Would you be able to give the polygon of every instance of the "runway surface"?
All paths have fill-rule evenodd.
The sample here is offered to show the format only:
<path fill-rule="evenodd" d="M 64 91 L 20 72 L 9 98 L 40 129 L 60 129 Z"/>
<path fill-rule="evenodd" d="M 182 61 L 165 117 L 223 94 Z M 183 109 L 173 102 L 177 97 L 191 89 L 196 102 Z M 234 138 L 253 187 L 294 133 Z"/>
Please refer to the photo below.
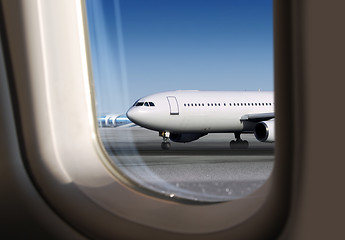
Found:
<path fill-rule="evenodd" d="M 259 188 L 268 179 L 274 164 L 274 143 L 262 143 L 257 141 L 252 134 L 241 134 L 242 139 L 249 140 L 249 148 L 245 150 L 234 150 L 229 148 L 229 142 L 235 138 L 233 133 L 210 134 L 190 143 L 179 143 L 171 142 L 171 150 L 161 150 L 160 146 L 162 139 L 157 133 L 137 126 L 128 125 L 115 128 L 100 128 L 100 135 L 104 146 L 116 167 L 130 178 L 147 189 L 161 193 L 167 196 L 183 199 L 211 202 L 218 201 L 224 201 L 244 197 Z"/>

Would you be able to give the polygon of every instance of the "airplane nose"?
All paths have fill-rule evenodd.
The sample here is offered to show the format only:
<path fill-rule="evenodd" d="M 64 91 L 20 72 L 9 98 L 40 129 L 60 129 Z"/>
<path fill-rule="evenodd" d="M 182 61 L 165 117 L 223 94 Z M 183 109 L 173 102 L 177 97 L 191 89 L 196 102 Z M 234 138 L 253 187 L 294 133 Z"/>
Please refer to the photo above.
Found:
<path fill-rule="evenodd" d="M 129 120 L 133 121 L 132 122 L 136 123 L 136 121 L 138 117 L 137 109 L 136 109 L 132 107 L 132 108 L 129 109 L 126 114 Z"/>
<path fill-rule="evenodd" d="M 134 123 L 140 126 L 142 126 L 144 127 L 150 124 L 154 120 L 154 116 L 155 116 L 149 107 L 131 107 L 127 112 L 126 114 L 129 120 L 130 120 Z"/>

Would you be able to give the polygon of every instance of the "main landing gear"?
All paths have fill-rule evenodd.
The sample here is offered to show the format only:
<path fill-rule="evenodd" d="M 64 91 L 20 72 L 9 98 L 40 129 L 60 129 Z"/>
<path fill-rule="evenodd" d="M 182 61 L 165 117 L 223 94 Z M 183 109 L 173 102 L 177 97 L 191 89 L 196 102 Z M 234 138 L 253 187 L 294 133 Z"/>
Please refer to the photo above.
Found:
<path fill-rule="evenodd" d="M 240 136 L 241 133 L 239 132 L 234 132 L 236 140 L 234 141 L 233 139 L 230 143 L 230 148 L 233 149 L 248 149 L 249 144 L 248 141 L 244 140 L 241 139 Z"/>
<path fill-rule="evenodd" d="M 163 138 L 163 143 L 162 141 L 161 146 L 162 150 L 169 150 L 171 146 L 170 142 L 169 141 L 170 132 L 159 132 L 159 136 L 162 136 Z"/>

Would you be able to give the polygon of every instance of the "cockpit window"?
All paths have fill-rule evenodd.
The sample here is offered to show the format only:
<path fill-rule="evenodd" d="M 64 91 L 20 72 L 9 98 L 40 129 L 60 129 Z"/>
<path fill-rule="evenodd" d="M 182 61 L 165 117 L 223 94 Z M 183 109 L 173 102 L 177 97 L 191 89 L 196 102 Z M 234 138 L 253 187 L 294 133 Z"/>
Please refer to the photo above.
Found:
<path fill-rule="evenodd" d="M 151 107 L 156 105 L 152 102 L 138 102 L 138 101 L 132 106 L 142 106 Z"/>
<path fill-rule="evenodd" d="M 134 106 L 143 106 L 144 104 L 144 102 L 136 102 L 138 103 Z"/>

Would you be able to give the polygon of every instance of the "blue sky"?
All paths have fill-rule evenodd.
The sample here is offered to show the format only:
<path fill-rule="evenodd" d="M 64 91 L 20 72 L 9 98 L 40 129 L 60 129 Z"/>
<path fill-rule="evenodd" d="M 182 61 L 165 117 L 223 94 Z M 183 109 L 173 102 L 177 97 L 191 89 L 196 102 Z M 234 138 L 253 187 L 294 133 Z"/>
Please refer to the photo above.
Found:
<path fill-rule="evenodd" d="M 160 91 L 186 89 L 211 90 L 273 90 L 273 26 L 272 1 L 262 0 L 151 0 L 87 0 L 87 9 L 93 70 L 98 114 L 113 113 L 123 113 L 140 97 Z"/>

